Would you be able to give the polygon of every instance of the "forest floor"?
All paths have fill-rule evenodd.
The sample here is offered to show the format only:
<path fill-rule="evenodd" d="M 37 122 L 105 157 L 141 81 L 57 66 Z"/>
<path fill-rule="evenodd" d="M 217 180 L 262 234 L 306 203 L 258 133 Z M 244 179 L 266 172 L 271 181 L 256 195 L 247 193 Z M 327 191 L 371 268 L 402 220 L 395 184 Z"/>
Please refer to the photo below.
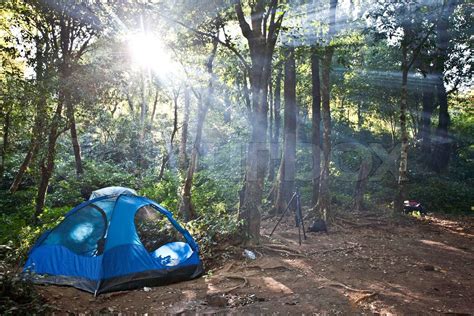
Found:
<path fill-rule="evenodd" d="M 339 219 L 330 229 L 329 233 L 308 233 L 308 239 L 298 246 L 298 232 L 292 217 L 288 217 L 280 224 L 272 238 L 268 236 L 275 223 L 275 219 L 265 220 L 262 224 L 263 244 L 259 247 L 249 248 L 258 256 L 254 261 L 243 256 L 243 249 L 229 246 L 211 262 L 207 262 L 207 275 L 198 279 L 166 286 L 100 295 L 96 298 L 89 294 L 72 288 L 49 286 L 37 286 L 39 292 L 56 312 L 88 313 L 189 314 L 303 314 L 405 314 L 429 314 L 468 315 L 474 311 L 474 217 L 452 217 L 430 216 L 420 219 L 406 217 L 396 221 L 380 218 L 380 214 L 358 214 Z"/>

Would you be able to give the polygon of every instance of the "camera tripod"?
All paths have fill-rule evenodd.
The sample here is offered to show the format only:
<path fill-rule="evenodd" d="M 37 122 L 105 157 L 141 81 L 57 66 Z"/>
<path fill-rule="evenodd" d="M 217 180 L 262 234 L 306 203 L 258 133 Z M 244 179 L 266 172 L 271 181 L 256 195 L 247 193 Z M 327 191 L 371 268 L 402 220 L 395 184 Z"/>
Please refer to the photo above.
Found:
<path fill-rule="evenodd" d="M 297 228 L 298 226 L 299 241 L 299 245 L 301 245 L 302 241 L 301 234 L 301 230 L 302 228 L 304 240 L 308 239 L 307 238 L 305 232 L 304 223 L 302 213 L 300 197 L 300 194 L 297 188 L 296 190 L 287 205 L 287 206 L 277 222 L 275 226 L 270 234 L 271 237 L 272 235 L 289 209 L 293 202 L 294 200 L 296 204 L 296 205 L 294 209 L 295 215 L 295 221 Z"/>

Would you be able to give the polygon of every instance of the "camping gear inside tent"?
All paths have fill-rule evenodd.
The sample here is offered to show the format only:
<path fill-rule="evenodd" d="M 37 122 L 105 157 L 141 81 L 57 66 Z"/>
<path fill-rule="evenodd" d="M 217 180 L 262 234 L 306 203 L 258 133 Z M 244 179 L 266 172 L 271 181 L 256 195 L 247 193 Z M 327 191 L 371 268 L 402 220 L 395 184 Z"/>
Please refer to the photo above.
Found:
<path fill-rule="evenodd" d="M 24 278 L 40 284 L 48 284 L 69 285 L 95 294 L 164 284 L 196 278 L 202 274 L 203 269 L 199 254 L 198 246 L 188 231 L 178 224 L 170 212 L 152 200 L 139 196 L 127 194 L 102 196 L 85 202 L 70 211 L 59 225 L 43 234 L 30 251 L 23 272 Z"/>
<path fill-rule="evenodd" d="M 108 187 L 93 191 L 89 199 L 90 200 L 92 200 L 102 196 L 105 196 L 110 195 L 110 196 L 114 195 L 119 196 L 117 195 L 123 194 L 138 195 L 136 191 L 132 189 L 124 187 L 116 186 L 110 186 L 112 187 Z"/>

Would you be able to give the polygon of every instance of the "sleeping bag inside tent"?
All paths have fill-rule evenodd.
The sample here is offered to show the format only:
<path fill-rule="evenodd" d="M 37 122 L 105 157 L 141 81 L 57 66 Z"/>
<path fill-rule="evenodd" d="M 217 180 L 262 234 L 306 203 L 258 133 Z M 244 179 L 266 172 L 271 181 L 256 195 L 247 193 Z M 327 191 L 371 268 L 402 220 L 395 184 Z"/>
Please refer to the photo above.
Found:
<path fill-rule="evenodd" d="M 153 201 L 144 197 L 127 194 L 101 196 L 83 203 L 71 210 L 60 224 L 40 237 L 29 253 L 23 272 L 24 278 L 40 284 L 69 285 L 95 294 L 171 283 L 196 278 L 202 274 L 203 270 L 198 247 L 191 235 L 174 219 L 169 211 Z"/>

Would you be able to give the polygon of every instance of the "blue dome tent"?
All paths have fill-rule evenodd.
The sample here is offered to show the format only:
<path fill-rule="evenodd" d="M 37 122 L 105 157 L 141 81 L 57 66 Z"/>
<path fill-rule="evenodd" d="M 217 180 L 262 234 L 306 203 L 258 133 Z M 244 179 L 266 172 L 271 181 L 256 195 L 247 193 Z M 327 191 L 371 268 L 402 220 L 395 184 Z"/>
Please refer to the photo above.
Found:
<path fill-rule="evenodd" d="M 59 225 L 43 234 L 30 251 L 23 272 L 25 279 L 41 284 L 69 285 L 95 294 L 164 284 L 196 278 L 202 274 L 203 269 L 198 247 L 191 235 L 172 216 L 171 212 L 149 199 L 127 193 L 118 195 L 106 195 L 84 202 L 70 211 Z"/>

